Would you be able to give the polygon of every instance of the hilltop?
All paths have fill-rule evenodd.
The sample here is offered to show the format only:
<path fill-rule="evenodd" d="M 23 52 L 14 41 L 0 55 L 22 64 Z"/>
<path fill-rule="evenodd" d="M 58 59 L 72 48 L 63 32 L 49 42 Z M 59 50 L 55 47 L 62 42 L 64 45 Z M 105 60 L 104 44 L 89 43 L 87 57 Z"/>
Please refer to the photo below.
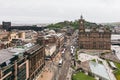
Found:
<path fill-rule="evenodd" d="M 48 25 L 47 27 L 51 29 L 56 29 L 57 28 L 61 29 L 67 27 L 71 27 L 75 29 L 78 29 L 79 27 L 79 20 L 74 20 L 76 21 L 66 21 L 60 22 L 53 24 Z M 84 24 L 86 28 L 97 27 L 99 26 L 95 23 L 90 22 L 86 21 L 85 22 Z"/>

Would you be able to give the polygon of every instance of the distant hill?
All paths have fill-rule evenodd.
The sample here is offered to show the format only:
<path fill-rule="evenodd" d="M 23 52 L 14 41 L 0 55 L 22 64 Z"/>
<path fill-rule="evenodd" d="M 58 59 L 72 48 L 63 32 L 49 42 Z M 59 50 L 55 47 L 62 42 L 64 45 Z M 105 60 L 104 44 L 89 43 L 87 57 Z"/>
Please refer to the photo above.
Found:
<path fill-rule="evenodd" d="M 114 26 L 120 26 L 120 22 L 114 22 L 110 23 L 100 23 L 103 25 Z"/>
<path fill-rule="evenodd" d="M 79 20 L 74 20 L 76 21 L 68 21 L 60 22 L 53 24 L 48 25 L 47 27 L 51 29 L 60 28 L 61 29 L 65 27 L 73 27 L 74 29 L 78 29 L 79 27 Z M 84 24 L 86 28 L 97 27 L 99 26 L 95 23 L 90 22 L 86 21 L 85 20 L 85 24 Z"/>

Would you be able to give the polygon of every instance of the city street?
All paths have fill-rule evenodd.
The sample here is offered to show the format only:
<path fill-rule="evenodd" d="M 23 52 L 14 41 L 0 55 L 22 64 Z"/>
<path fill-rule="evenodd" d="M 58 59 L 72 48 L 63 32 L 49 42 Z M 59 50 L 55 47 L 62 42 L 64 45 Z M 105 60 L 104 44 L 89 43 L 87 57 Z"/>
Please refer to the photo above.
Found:
<path fill-rule="evenodd" d="M 69 37 L 66 41 L 66 43 L 65 41 L 66 47 L 64 47 L 65 51 L 63 54 L 61 50 L 62 50 L 62 49 L 57 53 L 55 57 L 50 60 L 46 61 L 46 64 L 44 69 L 42 73 L 40 73 L 42 74 L 38 76 L 37 80 L 66 80 L 73 74 L 69 75 L 70 74 L 72 70 L 70 69 L 71 63 L 71 57 L 72 59 L 71 52 L 71 46 L 75 45 L 75 35 L 78 33 L 74 32 L 75 33 L 71 36 L 66 36 Z M 63 63 L 61 67 L 59 66 L 58 66 L 60 59 L 63 59 Z"/>
<path fill-rule="evenodd" d="M 67 40 L 66 49 L 65 56 L 64 54 L 65 57 L 63 66 L 62 66 L 60 71 L 58 80 L 65 80 L 67 76 L 67 73 L 70 71 L 68 71 L 71 65 L 71 56 L 72 58 L 71 53 L 71 48 L 70 50 L 71 46 L 72 46 L 76 43 L 73 42 L 75 42 L 73 38 L 74 38 L 75 35 L 75 31 L 74 34 Z"/>
<path fill-rule="evenodd" d="M 62 68 L 61 66 L 61 70 L 59 72 L 59 76 L 58 80 L 64 80 L 66 78 L 67 74 L 68 71 L 71 63 L 69 62 L 71 62 L 70 57 L 69 53 L 70 54 L 69 50 L 68 49 L 65 53 L 65 58 Z"/>

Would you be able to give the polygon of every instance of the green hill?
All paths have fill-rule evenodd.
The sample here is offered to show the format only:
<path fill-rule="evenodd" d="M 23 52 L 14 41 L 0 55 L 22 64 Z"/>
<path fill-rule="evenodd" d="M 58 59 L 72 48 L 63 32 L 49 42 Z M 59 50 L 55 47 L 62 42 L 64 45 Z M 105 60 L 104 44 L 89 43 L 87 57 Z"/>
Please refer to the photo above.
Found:
<path fill-rule="evenodd" d="M 61 29 L 65 27 L 73 27 L 74 29 L 78 29 L 79 27 L 79 20 L 74 20 L 76 21 L 66 21 L 53 24 L 48 25 L 47 27 L 51 29 L 56 29 L 57 28 Z M 86 28 L 97 27 L 99 26 L 95 23 L 90 22 L 86 21 L 85 22 L 84 24 Z"/>

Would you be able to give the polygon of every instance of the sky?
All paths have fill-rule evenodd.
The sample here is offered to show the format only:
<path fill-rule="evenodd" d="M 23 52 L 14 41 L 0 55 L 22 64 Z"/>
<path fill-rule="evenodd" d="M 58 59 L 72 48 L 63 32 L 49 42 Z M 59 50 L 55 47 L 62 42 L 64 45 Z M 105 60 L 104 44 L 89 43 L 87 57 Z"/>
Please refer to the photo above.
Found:
<path fill-rule="evenodd" d="M 100 23 L 113 22 L 120 22 L 120 0 L 0 0 L 0 21 L 2 24 L 2 21 L 11 21 L 13 23 L 19 23 L 17 24 L 24 23 L 31 23 L 29 24 L 38 23 L 56 23 L 62 21 L 68 20 L 71 21 L 79 19 L 81 15 L 82 14 L 85 20 L 92 22 Z"/>

